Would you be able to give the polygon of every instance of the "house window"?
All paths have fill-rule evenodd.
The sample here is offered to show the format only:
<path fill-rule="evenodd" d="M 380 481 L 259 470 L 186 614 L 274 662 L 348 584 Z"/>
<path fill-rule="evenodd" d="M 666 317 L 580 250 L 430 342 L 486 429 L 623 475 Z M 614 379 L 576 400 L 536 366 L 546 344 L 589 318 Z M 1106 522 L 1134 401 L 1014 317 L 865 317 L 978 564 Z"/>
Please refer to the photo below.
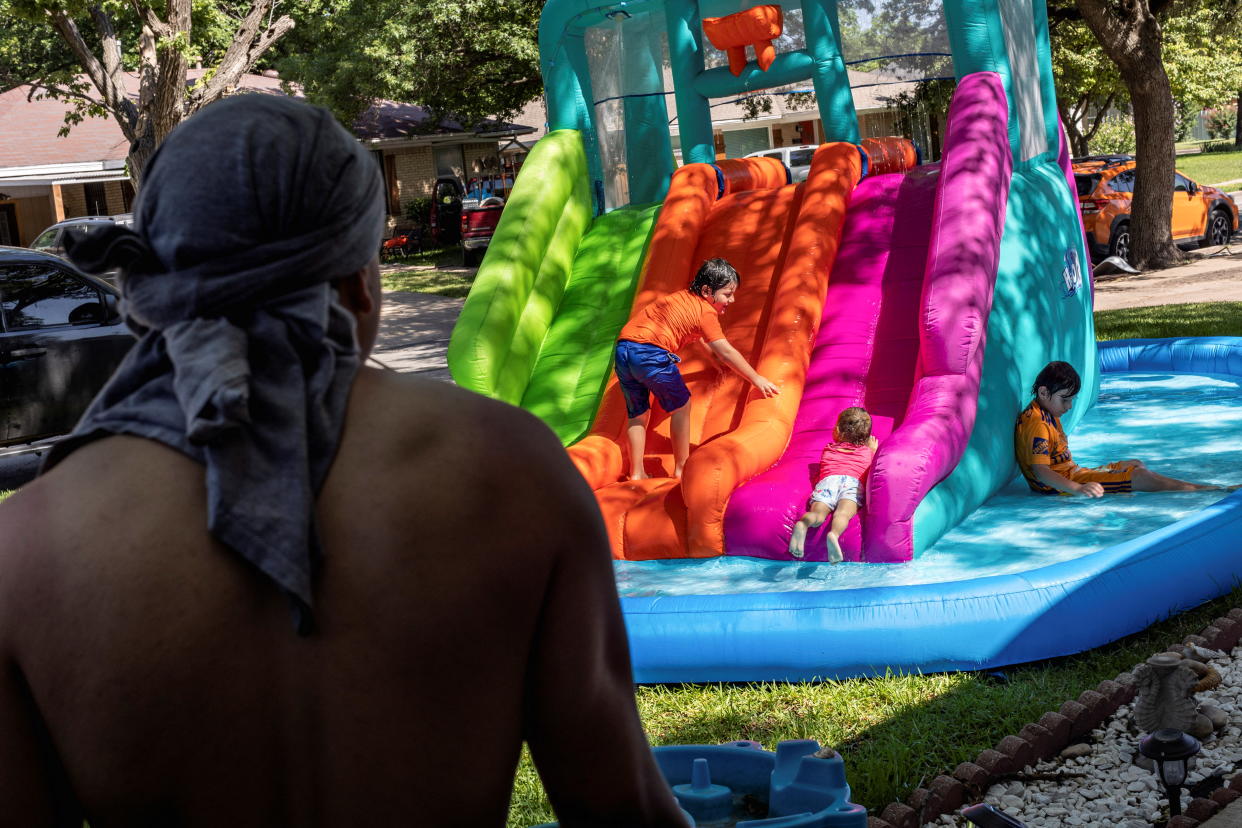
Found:
<path fill-rule="evenodd" d="M 84 195 L 87 215 L 108 215 L 109 211 L 107 206 L 106 189 L 104 183 L 93 182 L 84 184 Z"/>
<path fill-rule="evenodd" d="M 438 147 L 434 149 L 434 158 L 437 177 L 444 176 L 449 176 L 461 179 L 464 178 L 465 167 L 463 149 L 461 145 L 447 147 Z"/>

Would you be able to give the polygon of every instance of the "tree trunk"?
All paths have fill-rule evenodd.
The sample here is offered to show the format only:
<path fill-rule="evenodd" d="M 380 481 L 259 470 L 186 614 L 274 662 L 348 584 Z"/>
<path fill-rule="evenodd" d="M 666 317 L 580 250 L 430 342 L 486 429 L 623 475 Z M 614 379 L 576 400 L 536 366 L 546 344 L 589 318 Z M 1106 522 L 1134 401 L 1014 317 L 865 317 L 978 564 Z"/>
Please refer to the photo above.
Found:
<path fill-rule="evenodd" d="M 127 157 L 127 168 L 135 193 L 140 189 L 147 165 L 157 146 L 151 130 L 149 128 L 144 134 L 131 143 Z"/>
<path fill-rule="evenodd" d="M 1132 250 L 1130 263 L 1141 269 L 1159 269 L 1175 265 L 1184 259 L 1183 252 L 1173 244 L 1171 231 L 1174 166 L 1174 110 L 1169 81 L 1162 59 L 1162 34 L 1159 22 L 1151 8 L 1153 0 L 1128 0 L 1120 4 L 1105 0 L 1077 0 L 1078 9 L 1104 51 L 1116 65 L 1130 95 L 1136 131 L 1136 177 L 1131 215 Z"/>
<path fill-rule="evenodd" d="M 1080 129 L 1080 121 L 1078 115 L 1081 107 L 1077 106 L 1068 110 L 1058 102 L 1058 107 L 1061 120 L 1070 147 L 1071 155 L 1075 157 L 1086 156 L 1087 143 Z"/>
<path fill-rule="evenodd" d="M 1132 264 L 1141 269 L 1159 269 L 1176 265 L 1185 259 L 1182 251 L 1173 244 L 1171 229 L 1172 215 L 1172 190 L 1175 171 L 1173 134 L 1175 114 L 1168 78 L 1162 63 L 1157 59 L 1139 81 L 1131 85 L 1127 79 L 1133 106 L 1136 138 L 1136 176 L 1131 218 L 1133 247 Z"/>
<path fill-rule="evenodd" d="M 1235 147 L 1242 151 L 1242 90 L 1239 90 L 1236 105 L 1235 136 Z"/>
<path fill-rule="evenodd" d="M 181 121 L 197 109 L 233 91 L 262 54 L 293 28 L 294 22 L 287 15 L 271 21 L 271 13 L 275 0 L 258 0 L 234 34 L 232 43 L 206 83 L 200 84 L 187 96 L 186 81 L 188 66 L 185 45 L 191 42 L 191 0 L 167 0 L 162 4 L 168 19 L 161 19 L 151 2 L 133 0 L 133 9 L 140 21 L 137 101 L 121 83 L 121 45 L 111 18 L 101 5 L 89 6 L 103 59 L 95 55 L 78 28 L 77 21 L 62 10 L 49 11 L 49 22 L 65 41 L 99 93 L 101 104 L 108 110 L 131 144 L 126 158 L 130 177 L 136 190 L 140 188 L 147 164 L 158 146 Z"/>

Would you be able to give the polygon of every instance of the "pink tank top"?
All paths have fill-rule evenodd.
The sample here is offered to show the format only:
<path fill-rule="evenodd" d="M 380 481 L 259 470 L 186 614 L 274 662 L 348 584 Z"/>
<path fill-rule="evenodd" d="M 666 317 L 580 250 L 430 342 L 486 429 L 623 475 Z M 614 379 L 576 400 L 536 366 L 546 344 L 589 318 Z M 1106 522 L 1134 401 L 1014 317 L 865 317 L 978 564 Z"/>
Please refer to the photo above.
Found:
<path fill-rule="evenodd" d="M 817 482 L 831 475 L 848 475 L 862 480 L 870 466 L 874 455 L 874 450 L 867 444 L 859 445 L 842 442 L 832 442 L 825 446 L 821 456 L 817 478 Z"/>

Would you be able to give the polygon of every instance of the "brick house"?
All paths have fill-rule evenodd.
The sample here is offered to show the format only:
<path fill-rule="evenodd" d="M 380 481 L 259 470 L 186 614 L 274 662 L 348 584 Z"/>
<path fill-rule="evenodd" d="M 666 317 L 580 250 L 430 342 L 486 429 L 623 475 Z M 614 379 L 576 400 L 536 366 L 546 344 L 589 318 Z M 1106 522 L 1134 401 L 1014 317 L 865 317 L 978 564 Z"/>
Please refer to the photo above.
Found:
<path fill-rule="evenodd" d="M 353 130 L 363 144 L 373 150 L 384 173 L 390 226 L 400 221 L 409 203 L 415 199 L 430 196 L 436 179 L 443 176 L 453 176 L 466 183 L 478 177 L 514 177 L 532 142 L 529 138 L 524 142 L 519 138 L 541 131 L 535 126 L 491 121 L 485 122 L 473 131 L 467 131 L 454 122 L 441 121 L 433 132 L 427 129 L 429 115 L 423 107 L 389 101 L 379 101 L 364 113 L 354 125 Z"/>
<path fill-rule="evenodd" d="M 67 105 L 54 99 L 30 99 L 30 87 L 18 87 L 0 94 L 0 244 L 29 245 L 44 228 L 60 220 L 85 215 L 111 215 L 130 211 L 134 194 L 125 166 L 128 143 L 112 118 L 88 118 L 60 137 Z M 427 129 L 428 114 L 422 107 L 385 101 L 377 103 L 360 118 L 353 131 L 373 153 L 384 174 L 391 225 L 399 221 L 409 201 L 430 194 L 437 175 L 453 174 L 468 179 L 475 169 L 502 169 L 506 155 L 510 168 L 515 168 L 524 153 L 511 152 L 517 137 L 536 131 L 531 127 L 488 121 L 473 132 L 447 121 Z M 283 95 L 279 78 L 266 74 L 245 76 L 240 86 L 244 91 Z M 202 70 L 193 70 L 189 80 L 195 80 Z"/>
<path fill-rule="evenodd" d="M 714 102 L 711 109 L 717 158 L 736 158 L 754 152 L 774 147 L 822 143 L 825 139 L 824 128 L 816 107 L 791 108 L 781 92 L 795 89 L 809 92 L 809 84 L 802 83 L 791 87 L 771 90 L 771 111 L 749 119 L 740 100 L 726 100 Z M 890 104 L 889 99 L 903 92 L 912 93 L 918 84 L 875 72 L 863 72 L 852 69 L 848 71 L 861 138 L 901 134 L 899 113 Z M 913 120 L 913 139 L 922 148 L 927 160 L 939 159 L 940 137 L 945 127 L 945 113 L 920 111 Z M 675 98 L 668 94 L 667 101 L 674 153 L 680 163 L 680 137 L 677 127 Z M 671 77 L 666 80 L 667 87 L 671 89 Z"/>

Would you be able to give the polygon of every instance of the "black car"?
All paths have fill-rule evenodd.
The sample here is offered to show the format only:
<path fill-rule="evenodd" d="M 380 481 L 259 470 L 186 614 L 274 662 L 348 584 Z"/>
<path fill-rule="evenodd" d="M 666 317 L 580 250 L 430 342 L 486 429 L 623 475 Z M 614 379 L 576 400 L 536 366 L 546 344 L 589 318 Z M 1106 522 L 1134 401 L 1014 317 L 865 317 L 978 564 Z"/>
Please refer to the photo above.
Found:
<path fill-rule="evenodd" d="M 118 312 L 119 292 L 106 281 L 84 274 L 62 258 L 28 249 L 0 246 L 0 447 L 39 440 L 69 432 L 135 341 Z"/>

